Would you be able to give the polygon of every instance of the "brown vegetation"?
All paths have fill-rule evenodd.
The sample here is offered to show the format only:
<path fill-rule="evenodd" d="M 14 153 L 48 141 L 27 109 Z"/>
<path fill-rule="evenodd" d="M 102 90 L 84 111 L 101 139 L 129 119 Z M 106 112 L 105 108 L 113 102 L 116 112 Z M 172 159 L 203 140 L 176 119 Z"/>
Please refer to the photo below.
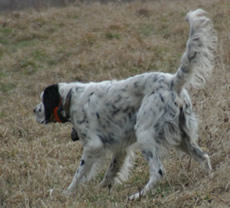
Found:
<path fill-rule="evenodd" d="M 29 10 L 2 14 L 0 18 L 0 207 L 123 207 L 163 207 L 167 208 L 194 207 L 230 207 L 230 201 L 230 95 L 230 18 L 230 0 L 165 0 L 161 1 L 104 4 L 96 3 L 85 5 L 81 3 L 71 7 L 42 11 L 38 12 Z M 167 175 L 155 188 L 153 192 L 139 201 L 127 202 L 127 195 L 141 188 L 148 178 L 148 167 L 139 153 L 129 181 L 121 185 L 115 185 L 110 192 L 108 189 L 98 189 L 96 185 L 103 177 L 103 170 L 96 179 L 80 189 L 74 197 L 64 197 L 61 193 L 69 184 L 78 164 L 82 149 L 79 142 L 72 142 L 70 138 L 71 124 L 51 124 L 43 126 L 36 123 L 32 112 L 33 108 L 39 101 L 39 94 L 47 85 L 59 82 L 79 81 L 98 81 L 106 79 L 119 79 L 147 71 L 154 71 L 175 72 L 184 49 L 188 34 L 188 26 L 184 19 L 187 11 L 200 7 L 208 11 L 218 33 L 219 41 L 216 65 L 212 78 L 203 90 L 191 90 L 195 110 L 200 117 L 200 145 L 209 152 L 214 170 L 211 176 L 205 175 L 198 164 L 183 155 L 177 155 L 174 151 L 166 158 L 164 163 Z"/>

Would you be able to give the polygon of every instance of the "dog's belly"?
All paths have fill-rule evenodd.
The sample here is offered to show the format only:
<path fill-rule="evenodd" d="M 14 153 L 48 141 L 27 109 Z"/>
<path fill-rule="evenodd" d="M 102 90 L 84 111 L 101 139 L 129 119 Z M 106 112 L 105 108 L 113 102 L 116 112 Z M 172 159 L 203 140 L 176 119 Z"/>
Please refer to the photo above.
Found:
<path fill-rule="evenodd" d="M 97 125 L 96 131 L 96 135 L 100 138 L 101 142 L 105 145 L 121 145 L 119 144 L 126 145 L 130 145 L 130 144 L 135 142 L 136 140 L 135 131 L 134 133 L 134 128 L 136 121 L 136 113 L 131 113 L 127 114 L 123 114 L 123 115 L 118 117 L 118 118 L 113 117 L 113 118 L 109 116 L 108 119 L 102 120 L 103 121 L 98 120 Z"/>
<path fill-rule="evenodd" d="M 134 127 L 136 123 L 136 112 L 133 108 L 128 108 L 126 113 L 122 112 L 118 112 L 115 114 L 110 111 L 99 112 L 95 112 L 94 117 L 91 113 L 91 115 L 89 119 L 89 127 L 84 129 L 87 131 L 86 135 L 88 135 L 94 131 L 93 135 L 100 139 L 104 146 L 113 148 L 116 146 L 127 146 L 135 142 L 136 140 L 135 132 L 134 131 Z"/>

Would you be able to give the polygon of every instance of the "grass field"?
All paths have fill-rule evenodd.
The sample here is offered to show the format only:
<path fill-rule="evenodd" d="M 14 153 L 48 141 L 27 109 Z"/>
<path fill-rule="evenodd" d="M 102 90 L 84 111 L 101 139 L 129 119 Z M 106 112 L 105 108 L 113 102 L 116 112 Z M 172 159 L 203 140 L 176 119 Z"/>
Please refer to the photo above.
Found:
<path fill-rule="evenodd" d="M 165 208 L 200 207 L 221 208 L 230 207 L 230 29 L 230 0 L 160 0 L 159 1 L 106 4 L 94 3 L 85 5 L 81 3 L 65 8 L 51 9 L 38 12 L 29 10 L 0 14 L 0 207 L 6 208 L 33 207 L 39 208 L 44 207 L 90 207 L 95 208 L 120 207 L 144 207 Z M 59 82 L 82 81 L 98 81 L 106 79 L 122 79 L 138 73 L 149 71 L 161 71 L 174 73 L 177 69 L 188 35 L 188 26 L 184 17 L 187 12 L 200 7 L 208 11 L 218 33 L 219 42 L 215 68 L 211 79 L 203 90 L 190 90 L 195 110 L 199 116 L 200 121 L 199 140 L 200 146 L 210 154 L 213 170 L 212 176 L 205 175 L 199 165 L 186 156 L 173 152 L 163 161 L 168 175 L 156 186 L 153 192 L 137 201 L 131 202 L 126 200 L 128 195 L 140 189 L 148 179 L 148 168 L 142 157 L 138 152 L 134 168 L 129 180 L 121 185 L 117 184 L 111 190 L 105 189 L 100 189 L 96 186 L 103 177 L 103 170 L 95 179 L 79 189 L 78 193 L 72 197 L 66 197 L 62 195 L 62 191 L 67 188 L 78 165 L 82 150 L 80 142 L 72 142 L 70 138 L 72 124 L 57 124 L 41 125 L 36 122 L 32 111 L 34 106 L 39 102 L 39 94 L 47 85 Z"/>

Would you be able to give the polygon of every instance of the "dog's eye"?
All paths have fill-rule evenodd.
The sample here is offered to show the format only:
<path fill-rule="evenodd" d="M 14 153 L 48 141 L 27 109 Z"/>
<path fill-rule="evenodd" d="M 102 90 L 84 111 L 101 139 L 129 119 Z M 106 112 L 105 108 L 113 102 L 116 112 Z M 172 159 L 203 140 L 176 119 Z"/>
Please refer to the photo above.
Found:
<path fill-rule="evenodd" d="M 41 113 L 41 109 L 37 110 L 40 112 L 38 113 Z"/>

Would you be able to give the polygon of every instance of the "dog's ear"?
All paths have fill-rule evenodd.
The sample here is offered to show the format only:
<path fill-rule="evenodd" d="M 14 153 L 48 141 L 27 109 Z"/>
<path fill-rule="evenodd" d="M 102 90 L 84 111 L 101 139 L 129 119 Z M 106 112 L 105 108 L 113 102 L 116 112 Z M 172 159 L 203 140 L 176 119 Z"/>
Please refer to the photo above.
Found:
<path fill-rule="evenodd" d="M 42 101 L 44 105 L 45 109 L 45 118 L 47 123 L 49 122 L 53 113 L 54 108 L 58 106 L 60 102 L 60 95 L 58 90 L 58 86 L 59 85 L 55 84 L 47 87 L 44 91 L 44 93 L 42 97 Z"/>
<path fill-rule="evenodd" d="M 65 102 L 64 104 L 63 102 L 63 109 L 65 112 L 67 118 L 71 117 L 70 116 L 70 109 L 71 103 L 72 93 L 72 89 L 70 89 L 66 97 Z"/>

